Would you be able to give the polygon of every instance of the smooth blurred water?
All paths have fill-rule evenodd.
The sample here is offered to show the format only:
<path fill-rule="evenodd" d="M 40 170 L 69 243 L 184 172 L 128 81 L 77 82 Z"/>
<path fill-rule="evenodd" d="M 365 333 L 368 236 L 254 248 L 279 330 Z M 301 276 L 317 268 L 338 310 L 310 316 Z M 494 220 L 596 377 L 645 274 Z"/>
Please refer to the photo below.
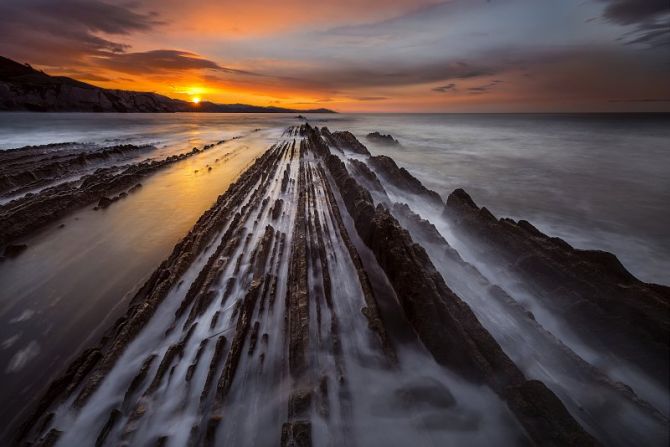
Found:
<path fill-rule="evenodd" d="M 242 136 L 163 169 L 142 180 L 143 187 L 104 211 L 93 211 L 93 204 L 67 216 L 23 241 L 29 248 L 18 257 L 0 262 L 0 374 L 2 381 L 0 400 L 5 404 L 0 410 L 0 444 L 11 421 L 32 399 L 40 396 L 55 374 L 65 366 L 71 357 L 94 342 L 126 309 L 128 300 L 160 263 L 168 257 L 175 243 L 185 236 L 197 220 L 244 170 L 282 133 L 282 128 L 266 128 L 252 133 L 244 126 L 229 127 L 225 132 L 213 126 L 204 132 L 203 145 L 228 138 L 230 133 Z M 191 145 L 203 146 L 197 141 L 186 142 L 175 140 L 166 141 L 165 150 L 177 153 L 189 152 Z M 117 130 L 119 136 L 129 129 L 121 128 Z M 143 138 L 138 134 L 128 134 L 133 138 Z"/>
<path fill-rule="evenodd" d="M 25 241 L 30 248 L 18 258 L 0 264 L 0 374 L 3 378 L 2 399 L 7 405 L 0 413 L 0 422 L 5 422 L 48 382 L 48 378 L 122 313 L 129 297 L 197 219 L 260 152 L 277 139 L 284 127 L 302 122 L 292 114 L 65 114 L 1 113 L 0 118 L 0 150 L 24 146 L 63 142 L 154 144 L 165 153 L 187 152 L 190 148 L 242 135 L 245 137 L 164 169 L 143 181 L 143 189 L 101 213 L 84 208 Z M 310 123 L 335 130 L 350 130 L 375 154 L 388 154 L 446 199 L 455 188 L 464 187 L 478 204 L 486 206 L 497 215 L 527 219 L 550 235 L 562 237 L 578 247 L 604 249 L 615 253 L 631 271 L 643 280 L 668 284 L 670 263 L 670 148 L 670 115 L 395 115 L 309 115 Z M 388 146 L 369 141 L 364 137 L 373 130 L 392 134 L 402 145 Z"/>
<path fill-rule="evenodd" d="M 575 114 L 571 115 L 466 115 L 357 115 L 332 117 L 327 124 L 331 130 L 349 129 L 366 144 L 372 153 L 389 155 L 445 198 L 457 187 L 465 188 L 480 206 L 486 206 L 496 215 L 528 220 L 550 235 L 560 237 L 579 248 L 602 249 L 615 253 L 629 270 L 642 280 L 670 284 L 670 131 L 670 115 Z M 401 142 L 401 146 L 384 146 L 366 140 L 364 135 L 375 130 L 391 134 Z"/>
<path fill-rule="evenodd" d="M 627 268 L 643 280 L 670 284 L 670 165 L 670 115 L 609 114 L 329 114 L 308 116 L 313 124 L 336 130 L 350 130 L 366 144 L 374 154 L 388 154 L 445 198 L 457 187 L 464 187 L 478 204 L 486 206 L 499 216 L 527 219 L 547 233 L 563 238 L 577 247 L 604 249 L 617 254 Z M 123 142 L 194 146 L 221 137 L 229 137 L 255 128 L 281 127 L 298 122 L 294 114 L 160 114 L 4 113 L 0 116 L 0 150 L 28 145 L 70 141 L 109 144 Z M 397 147 L 380 145 L 366 140 L 364 135 L 375 130 L 395 136 L 402 144 Z"/>

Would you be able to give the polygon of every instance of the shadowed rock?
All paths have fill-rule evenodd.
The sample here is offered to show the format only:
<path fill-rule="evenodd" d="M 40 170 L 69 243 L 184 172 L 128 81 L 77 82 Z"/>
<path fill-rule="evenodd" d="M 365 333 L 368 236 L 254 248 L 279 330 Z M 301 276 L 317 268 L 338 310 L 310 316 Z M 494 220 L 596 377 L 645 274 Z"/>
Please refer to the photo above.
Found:
<path fill-rule="evenodd" d="M 366 147 L 358 141 L 352 133 L 347 131 L 339 131 L 331 133 L 325 126 L 321 131 L 322 132 L 327 143 L 341 150 L 348 150 L 361 155 L 370 155 L 370 153 Z M 316 129 L 311 129 L 314 131 L 319 131 Z"/>
<path fill-rule="evenodd" d="M 370 157 L 369 162 L 372 167 L 383 177 L 393 185 L 398 188 L 404 191 L 415 194 L 423 198 L 433 205 L 441 207 L 444 205 L 440 196 L 435 192 L 427 188 L 404 168 L 400 168 L 393 159 L 387 156 L 382 155 L 378 156 Z"/>
<path fill-rule="evenodd" d="M 382 134 L 377 131 L 370 133 L 365 137 L 369 140 L 378 143 L 388 145 L 400 145 L 399 141 L 389 134 Z"/>
<path fill-rule="evenodd" d="M 125 190 L 136 187 L 139 180 L 165 167 L 200 153 L 205 149 L 195 148 L 189 152 L 171 156 L 159 161 L 144 161 L 120 168 L 115 166 L 98 169 L 93 173 L 84 176 L 80 179 L 66 182 L 44 189 L 35 194 L 29 194 L 0 206 L 0 221 L 4 222 L 0 227 L 0 247 L 18 238 L 24 237 L 74 211 L 90 204 L 98 202 L 98 208 L 106 208 L 113 202 L 127 196 Z"/>
<path fill-rule="evenodd" d="M 667 384 L 670 356 L 668 341 L 670 337 L 670 287 L 643 283 L 628 272 L 614 255 L 603 251 L 575 249 L 563 240 L 546 236 L 525 220 L 497 219 L 484 207 L 479 208 L 465 190 L 457 189 L 448 198 L 444 215 L 460 233 L 474 241 L 486 258 L 498 259 L 510 270 L 519 275 L 538 292 L 537 296 L 549 307 L 555 315 L 559 315 L 588 342 L 606 352 L 611 350 L 644 369 L 661 383 Z"/>
<path fill-rule="evenodd" d="M 428 257 L 424 249 L 413 241 L 409 234 L 382 205 L 375 208 L 369 193 L 350 177 L 342 161 L 332 154 L 326 157 L 326 164 L 341 192 L 346 206 L 362 239 L 371 249 L 392 285 L 407 317 L 421 339 L 437 361 L 452 368 L 468 379 L 485 382 L 506 400 L 511 409 L 534 441 L 542 445 L 578 445 L 589 446 L 599 444 L 571 416 L 557 397 L 540 382 L 527 380 L 515 364 L 510 360 L 490 334 L 483 328 L 468 306 L 448 288 Z"/>

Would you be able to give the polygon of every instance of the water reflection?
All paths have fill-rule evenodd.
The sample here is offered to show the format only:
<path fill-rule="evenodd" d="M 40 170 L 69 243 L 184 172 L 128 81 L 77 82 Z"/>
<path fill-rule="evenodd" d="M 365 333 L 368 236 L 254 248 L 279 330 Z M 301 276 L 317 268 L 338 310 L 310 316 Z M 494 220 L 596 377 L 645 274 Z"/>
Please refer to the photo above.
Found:
<path fill-rule="evenodd" d="M 3 425 L 30 399 L 40 394 L 35 384 L 46 385 L 53 372 L 63 367 L 68 357 L 88 345 L 125 310 L 128 298 L 188 231 L 199 217 L 246 167 L 281 133 L 281 129 L 270 128 L 227 143 L 176 164 L 143 181 L 143 187 L 104 211 L 94 211 L 90 207 L 67 217 L 26 242 L 30 248 L 19 257 L 0 264 L 0 360 L 4 385 L 0 388 L 0 400 L 4 402 L 0 415 Z"/>

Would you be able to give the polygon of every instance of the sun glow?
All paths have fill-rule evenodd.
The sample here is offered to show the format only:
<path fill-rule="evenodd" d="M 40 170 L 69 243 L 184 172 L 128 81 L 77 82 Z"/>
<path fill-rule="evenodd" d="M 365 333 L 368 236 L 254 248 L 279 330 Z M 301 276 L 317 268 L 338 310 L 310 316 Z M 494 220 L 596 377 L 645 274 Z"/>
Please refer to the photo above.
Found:
<path fill-rule="evenodd" d="M 191 101 L 195 104 L 199 104 L 201 102 L 201 98 L 197 96 L 196 97 L 192 97 Z"/>

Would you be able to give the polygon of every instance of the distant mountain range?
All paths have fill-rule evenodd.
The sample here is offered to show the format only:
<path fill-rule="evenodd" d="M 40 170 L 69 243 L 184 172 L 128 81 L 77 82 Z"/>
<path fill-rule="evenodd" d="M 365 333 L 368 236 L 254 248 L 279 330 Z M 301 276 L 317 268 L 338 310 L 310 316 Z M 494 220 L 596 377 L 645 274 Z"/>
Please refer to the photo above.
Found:
<path fill-rule="evenodd" d="M 210 102 L 202 102 L 196 106 L 190 102 L 171 98 L 155 93 L 105 89 L 67 77 L 50 75 L 4 57 L 0 56 L 0 111 L 82 112 L 201 112 L 246 113 L 336 113 L 331 110 L 322 108 L 307 110 L 292 109 L 277 107 L 267 107 L 239 104 L 217 104 Z"/>

